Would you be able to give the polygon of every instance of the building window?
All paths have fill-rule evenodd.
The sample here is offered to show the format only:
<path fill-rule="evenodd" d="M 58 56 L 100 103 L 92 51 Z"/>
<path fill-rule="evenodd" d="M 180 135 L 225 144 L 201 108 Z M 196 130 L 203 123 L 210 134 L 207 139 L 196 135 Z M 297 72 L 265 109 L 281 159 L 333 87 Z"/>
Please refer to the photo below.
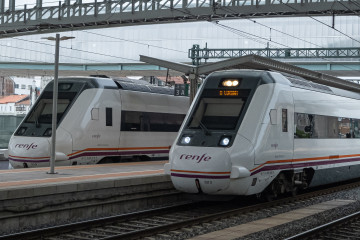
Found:
<path fill-rule="evenodd" d="M 21 87 L 21 89 L 26 89 L 26 85 L 24 84 L 22 84 Z"/>
<path fill-rule="evenodd" d="M 19 88 L 19 84 L 15 84 L 15 89 L 18 89 Z"/>

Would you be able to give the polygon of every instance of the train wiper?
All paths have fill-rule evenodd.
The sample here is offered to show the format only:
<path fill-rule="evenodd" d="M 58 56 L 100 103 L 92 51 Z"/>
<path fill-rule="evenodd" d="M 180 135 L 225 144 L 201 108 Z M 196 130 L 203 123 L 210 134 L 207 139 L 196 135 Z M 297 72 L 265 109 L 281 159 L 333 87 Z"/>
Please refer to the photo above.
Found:
<path fill-rule="evenodd" d="M 204 130 L 205 135 L 210 136 L 211 136 L 211 133 L 207 127 L 200 121 L 199 122 L 200 127 Z"/>
<path fill-rule="evenodd" d="M 39 116 L 36 115 L 35 118 L 35 124 L 36 128 L 39 128 L 40 127 L 39 120 Z"/>

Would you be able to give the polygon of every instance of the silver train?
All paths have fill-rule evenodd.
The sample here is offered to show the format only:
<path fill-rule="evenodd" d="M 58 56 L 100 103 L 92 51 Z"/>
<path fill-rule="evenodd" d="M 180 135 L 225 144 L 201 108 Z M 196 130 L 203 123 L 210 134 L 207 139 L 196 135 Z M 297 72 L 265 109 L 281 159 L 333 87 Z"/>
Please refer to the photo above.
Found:
<path fill-rule="evenodd" d="M 358 147 L 360 143 L 360 94 L 318 84 L 290 75 L 270 71 L 248 70 L 217 71 L 209 75 L 200 89 L 170 151 L 170 163 L 165 165 L 165 171 L 169 174 L 174 185 L 180 191 L 191 193 L 201 193 L 219 195 L 260 195 L 272 198 L 284 193 L 293 194 L 301 189 L 360 177 L 360 152 Z"/>
<path fill-rule="evenodd" d="M 115 162 L 125 158 L 136 158 L 140 160 L 150 158 L 167 158 L 172 144 L 188 109 L 189 101 L 187 97 L 175 97 L 173 89 L 140 84 L 113 79 L 105 78 L 89 77 L 91 78 L 67 78 L 59 79 L 58 89 L 58 104 L 56 142 L 56 155 L 55 164 L 59 166 L 102 163 L 107 162 Z M 8 151 L 10 164 L 15 168 L 49 166 L 51 141 L 51 134 L 53 82 L 50 82 L 46 87 L 39 98 L 10 139 Z"/>

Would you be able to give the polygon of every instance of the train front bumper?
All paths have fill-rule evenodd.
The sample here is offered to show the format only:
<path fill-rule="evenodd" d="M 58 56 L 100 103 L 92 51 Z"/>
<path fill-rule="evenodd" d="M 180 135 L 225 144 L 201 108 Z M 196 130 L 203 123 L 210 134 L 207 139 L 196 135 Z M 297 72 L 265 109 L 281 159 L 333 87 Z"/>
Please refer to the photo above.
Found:
<path fill-rule="evenodd" d="M 13 136 L 9 143 L 8 152 L 8 156 L 9 162 L 13 168 L 40 167 L 46 167 L 50 165 L 50 149 L 51 149 L 50 145 L 49 138 L 29 137 L 23 138 L 25 137 L 19 137 Z M 55 152 L 55 161 L 65 161 L 69 159 L 65 154 L 60 152 Z"/>
<path fill-rule="evenodd" d="M 193 193 L 198 193 L 215 194 L 229 187 L 232 168 L 230 157 L 227 151 L 217 149 L 215 152 L 213 148 L 183 147 L 174 150 L 171 155 L 171 165 L 165 166 L 165 171 L 171 175 L 171 179 L 176 189 L 184 192 Z"/>

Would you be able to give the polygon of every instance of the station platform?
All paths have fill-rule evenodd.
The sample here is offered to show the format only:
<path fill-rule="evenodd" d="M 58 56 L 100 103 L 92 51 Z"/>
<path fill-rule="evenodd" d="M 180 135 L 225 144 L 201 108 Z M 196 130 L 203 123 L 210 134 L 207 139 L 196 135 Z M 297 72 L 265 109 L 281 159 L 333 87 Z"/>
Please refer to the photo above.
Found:
<path fill-rule="evenodd" d="M 0 170 L 0 223 L 5 231 L 0 234 L 19 231 L 24 228 L 36 228 L 44 225 L 64 223 L 70 221 L 79 221 L 102 216 L 107 216 L 141 210 L 159 206 L 165 203 L 182 201 L 179 192 L 174 189 L 169 176 L 164 174 L 163 166 L 168 161 L 148 161 L 144 162 L 119 163 L 111 164 L 86 165 L 55 167 L 56 174 L 48 174 L 51 168 L 36 168 Z"/>
<path fill-rule="evenodd" d="M 137 177 L 158 175 L 159 174 L 163 174 L 163 166 L 168 161 L 150 161 L 148 162 L 116 163 L 112 164 L 86 165 L 69 166 L 55 167 L 55 174 L 49 174 L 50 170 L 50 167 L 1 170 L 0 173 L 0 200 L 4 199 L 10 194 L 4 194 L 7 192 L 12 192 L 17 189 L 44 189 L 45 185 L 50 187 L 46 189 L 62 188 L 60 187 L 62 186 L 76 183 L 78 190 L 82 185 L 86 185 L 86 189 L 90 189 L 92 183 L 98 183 L 103 180 L 111 180 L 115 183 L 117 180 L 128 179 L 132 179 Z M 27 197 L 31 196 L 31 191 L 27 191 L 26 196 L 24 191 L 22 191 L 21 197 Z"/>

